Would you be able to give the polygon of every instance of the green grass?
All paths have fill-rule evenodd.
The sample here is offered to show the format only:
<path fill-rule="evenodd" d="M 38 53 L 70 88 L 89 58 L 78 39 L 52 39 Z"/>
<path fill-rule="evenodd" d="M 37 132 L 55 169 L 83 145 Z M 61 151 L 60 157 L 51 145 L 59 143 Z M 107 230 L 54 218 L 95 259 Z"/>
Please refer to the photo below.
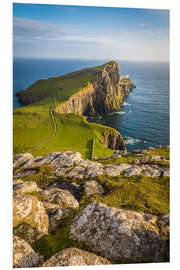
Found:
<path fill-rule="evenodd" d="M 94 195 L 92 199 L 106 204 L 113 207 L 120 208 L 153 214 L 158 215 L 169 211 L 169 177 L 159 178 L 152 178 L 143 176 L 125 177 L 111 177 L 103 176 L 98 178 L 99 183 L 102 184 L 106 192 L 104 196 Z"/>
<path fill-rule="evenodd" d="M 170 159 L 170 149 L 167 147 L 163 147 L 161 148 L 157 148 L 154 150 L 150 152 L 151 153 L 146 155 L 148 156 L 153 156 L 153 155 L 165 157 L 166 159 Z"/>
<path fill-rule="evenodd" d="M 115 152 L 114 151 L 108 148 L 103 146 L 95 136 L 94 141 L 94 150 L 93 157 L 100 158 L 104 158 L 109 156 L 113 156 L 111 155 Z"/>
<path fill-rule="evenodd" d="M 91 123 L 87 122 L 83 116 L 71 114 L 61 114 L 55 113 L 55 117 L 57 125 L 57 132 L 54 138 L 46 144 L 35 150 L 31 152 L 35 156 L 41 155 L 45 155 L 52 152 L 69 150 L 76 151 L 80 152 L 84 158 L 91 158 L 92 146 L 92 142 L 94 135 L 97 139 L 100 139 L 102 133 L 108 129 L 112 130 L 112 129 L 99 124 Z M 14 153 L 18 153 L 23 151 L 27 151 L 42 142 L 46 139 L 52 134 L 53 128 L 50 118 L 48 110 L 44 112 L 38 112 L 36 116 L 32 113 L 26 113 L 22 112 L 22 115 L 14 115 Z M 102 144 L 98 143 L 98 148 L 96 148 L 98 152 L 98 157 L 103 157 L 112 153 L 112 150 L 105 147 Z"/>

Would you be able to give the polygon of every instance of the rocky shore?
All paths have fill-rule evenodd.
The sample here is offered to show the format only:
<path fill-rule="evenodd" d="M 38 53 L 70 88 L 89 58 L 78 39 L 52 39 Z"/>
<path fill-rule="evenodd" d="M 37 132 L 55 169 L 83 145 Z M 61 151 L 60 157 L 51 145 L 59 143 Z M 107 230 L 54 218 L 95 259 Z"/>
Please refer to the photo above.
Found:
<path fill-rule="evenodd" d="M 146 150 L 137 150 L 133 153 L 115 151 L 114 155 L 103 160 L 84 160 L 80 153 L 71 151 L 61 152 L 54 152 L 44 156 L 33 157 L 30 153 L 18 154 L 14 156 L 13 163 L 14 174 L 13 187 L 13 267 L 51 266 L 92 265 L 123 263 L 152 262 L 169 262 L 169 213 L 162 209 L 168 209 L 168 191 L 167 185 L 169 180 L 169 148 L 161 147 L 159 148 L 150 148 Z M 143 193 L 142 207 L 131 206 L 131 195 L 138 186 L 137 194 Z M 164 208 L 153 202 L 155 195 L 149 200 L 151 194 L 157 187 L 161 189 Z M 116 191 L 119 196 L 127 196 L 128 203 L 118 203 L 114 198 Z M 125 186 L 134 185 L 130 193 L 126 195 Z M 143 181 L 150 183 L 144 187 Z M 165 198 L 167 202 L 167 207 L 165 207 Z M 143 190 L 140 190 L 141 182 Z"/>

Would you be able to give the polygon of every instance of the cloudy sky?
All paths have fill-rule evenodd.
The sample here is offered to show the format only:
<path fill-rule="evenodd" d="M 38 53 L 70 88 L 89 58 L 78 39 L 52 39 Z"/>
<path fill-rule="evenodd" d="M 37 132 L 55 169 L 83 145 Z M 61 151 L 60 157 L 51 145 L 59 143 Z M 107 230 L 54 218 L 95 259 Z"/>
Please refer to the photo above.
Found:
<path fill-rule="evenodd" d="M 169 12 L 165 10 L 136 9 L 116 8 L 89 7 L 46 5 L 24 4 L 13 4 L 13 43 L 14 57 L 39 58 L 98 59 L 130 60 L 145 61 L 169 61 Z"/>

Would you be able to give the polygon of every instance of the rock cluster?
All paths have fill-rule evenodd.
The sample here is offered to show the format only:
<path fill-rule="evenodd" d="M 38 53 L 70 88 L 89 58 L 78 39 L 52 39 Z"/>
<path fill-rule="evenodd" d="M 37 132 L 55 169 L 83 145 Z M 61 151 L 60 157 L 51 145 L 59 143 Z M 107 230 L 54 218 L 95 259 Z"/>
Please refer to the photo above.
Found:
<path fill-rule="evenodd" d="M 127 210 L 114 208 L 97 202 L 88 203 L 84 209 L 79 212 L 79 203 L 83 195 L 91 201 L 93 194 L 98 194 L 103 197 L 105 193 L 103 186 L 99 184 L 97 176 L 106 175 L 110 177 L 121 176 L 143 175 L 154 177 L 169 176 L 169 167 L 148 162 L 153 161 L 158 162 L 163 159 L 159 156 L 145 157 L 143 153 L 137 152 L 136 156 L 142 153 L 142 157 L 137 159 L 130 163 L 124 163 L 103 165 L 102 163 L 83 159 L 80 153 L 69 151 L 64 152 L 55 152 L 43 157 L 34 157 L 29 153 L 15 155 L 13 164 L 14 170 L 13 195 L 13 232 L 14 236 L 13 253 L 13 267 L 55 266 L 90 265 L 109 264 L 112 262 L 122 263 L 147 262 L 163 262 L 169 260 L 169 213 L 158 216 Z M 70 225 L 69 238 L 84 245 L 89 252 L 73 247 L 62 250 L 44 262 L 43 258 L 32 249 L 35 242 L 47 234 L 54 234 L 58 228 L 67 218 L 71 217 L 72 213 L 77 213 Z M 51 181 L 46 185 L 40 188 L 38 182 L 32 181 L 27 181 L 27 172 L 33 172 L 31 178 L 39 172 L 39 168 L 45 165 L 49 165 L 52 169 Z M 61 181 L 57 180 L 59 176 L 67 177 Z M 79 178 L 76 184 L 73 180 L 73 178 Z M 19 178 L 19 175 L 23 176 L 23 180 Z M 99 254 L 100 256 L 95 255 L 94 252 Z"/>
<path fill-rule="evenodd" d="M 54 174 L 56 177 L 61 176 L 65 176 L 68 178 L 93 178 L 100 175 L 106 174 L 110 176 L 127 176 L 142 175 L 152 177 L 158 177 L 165 176 L 169 177 L 169 167 L 156 164 L 148 163 L 150 161 L 157 161 L 161 160 L 168 161 L 165 159 L 163 159 L 159 156 L 153 156 L 153 158 L 143 157 L 139 160 L 135 160 L 131 164 L 127 163 L 120 163 L 115 165 L 109 164 L 106 166 L 98 162 L 86 160 L 82 159 L 81 154 L 77 152 L 67 151 L 65 152 L 55 152 L 48 155 L 44 157 L 33 157 L 28 155 L 28 153 L 15 155 L 14 164 L 14 168 L 18 168 L 15 177 L 17 178 L 21 177 L 26 177 L 28 171 L 28 175 L 36 173 L 35 169 L 43 165 L 47 164 L 54 167 Z"/>

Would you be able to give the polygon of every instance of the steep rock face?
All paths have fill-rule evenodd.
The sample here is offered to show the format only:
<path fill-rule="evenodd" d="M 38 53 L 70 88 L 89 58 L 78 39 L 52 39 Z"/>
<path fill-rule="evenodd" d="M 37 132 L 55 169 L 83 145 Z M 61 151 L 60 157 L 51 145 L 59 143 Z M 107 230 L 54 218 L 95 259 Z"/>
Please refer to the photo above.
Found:
<path fill-rule="evenodd" d="M 123 102 L 125 97 L 134 86 L 129 79 L 129 84 L 120 86 L 120 76 L 118 63 L 113 61 L 106 64 L 96 69 L 88 70 L 94 74 L 94 79 L 88 85 L 84 90 L 77 93 L 70 97 L 70 99 L 66 102 L 57 106 L 56 111 L 62 113 L 71 113 L 82 114 L 90 117 L 99 115 L 110 112 L 119 110 Z"/>
<path fill-rule="evenodd" d="M 118 150 L 126 151 L 126 146 L 122 137 L 119 132 L 115 131 L 117 130 L 113 130 L 111 131 L 107 131 L 102 134 L 101 140 L 100 142 L 107 147 L 111 149 Z"/>

